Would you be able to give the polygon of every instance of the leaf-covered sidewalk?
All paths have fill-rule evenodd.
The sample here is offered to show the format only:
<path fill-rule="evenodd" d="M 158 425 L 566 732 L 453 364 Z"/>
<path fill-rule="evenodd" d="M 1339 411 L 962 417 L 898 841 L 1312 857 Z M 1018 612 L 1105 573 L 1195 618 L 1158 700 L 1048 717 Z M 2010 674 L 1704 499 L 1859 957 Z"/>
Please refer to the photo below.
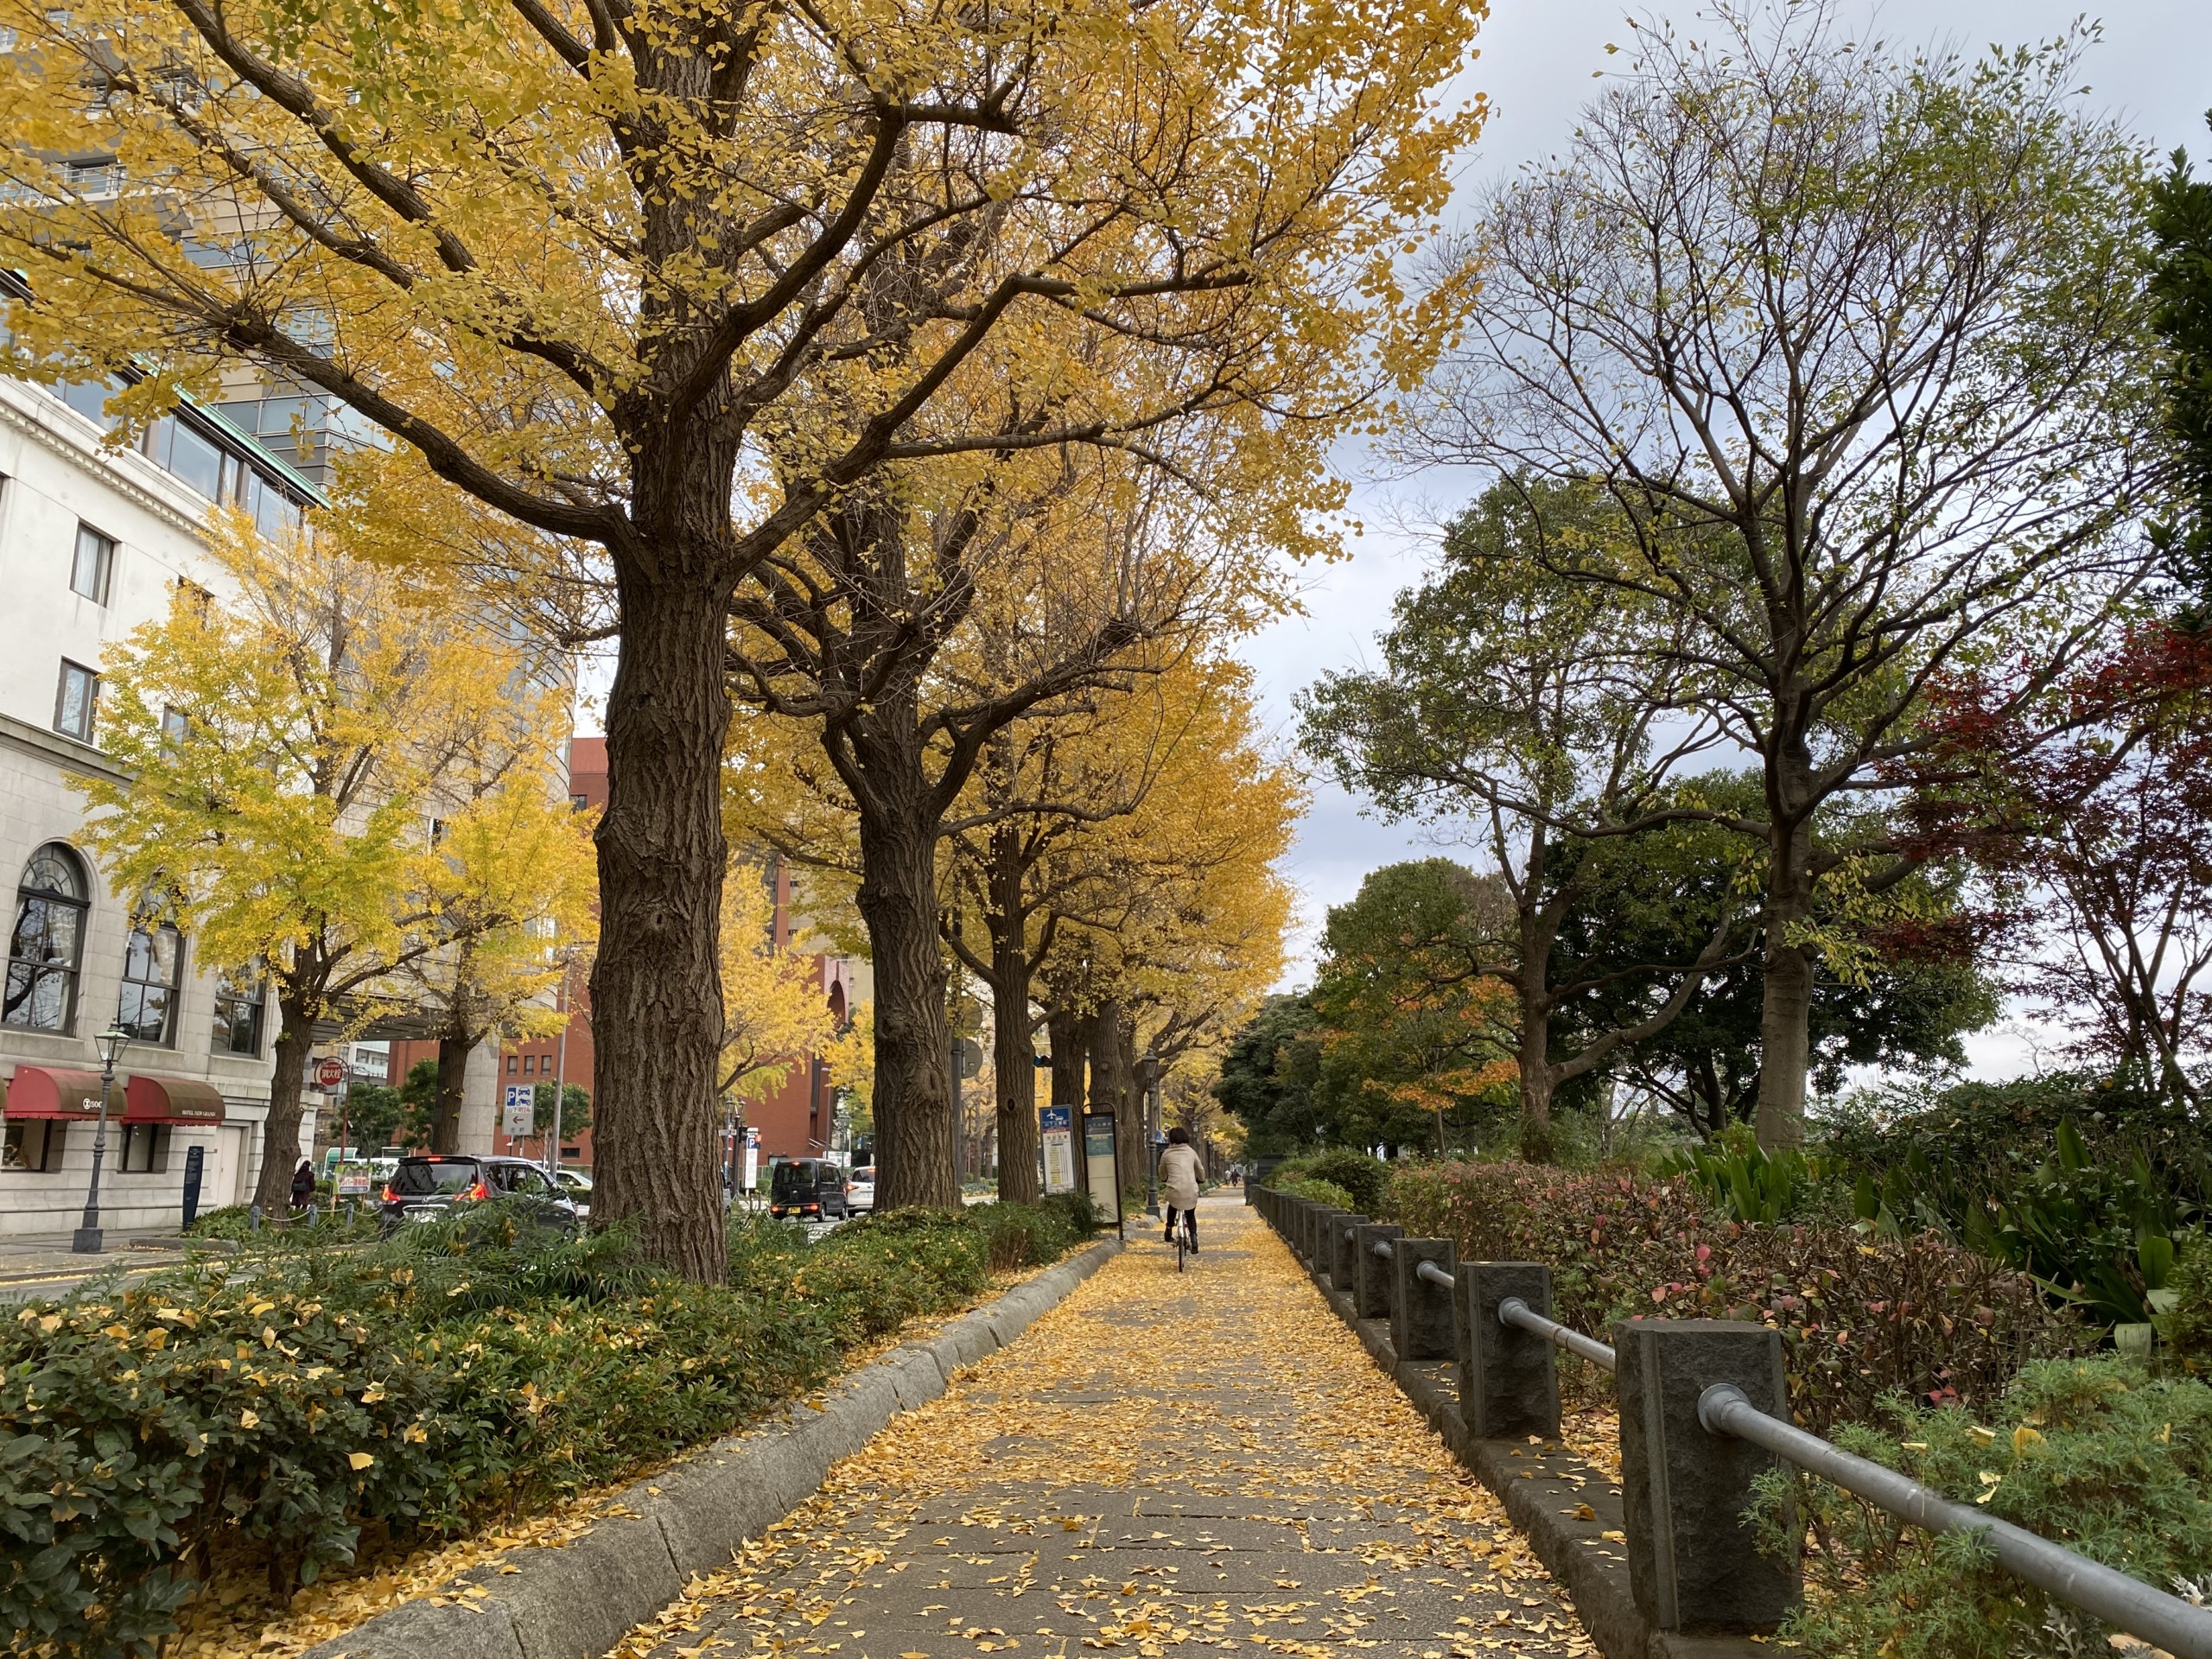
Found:
<path fill-rule="evenodd" d="M 838 1465 L 817 1497 L 623 1647 L 625 1656 L 835 1655 L 839 1659 L 1077 1659 L 1252 1650 L 1341 1659 L 1485 1659 L 1491 1655 L 1588 1655 L 1594 1651 L 1567 1605 L 1489 1495 L 1465 1474 L 1313 1291 L 1283 1246 L 1240 1205 L 1211 1201 L 1200 1213 L 1205 1249 L 1185 1274 L 1148 1230 L 1014 1344 L 965 1374 L 943 1399 L 895 1421 L 866 1451 Z"/>

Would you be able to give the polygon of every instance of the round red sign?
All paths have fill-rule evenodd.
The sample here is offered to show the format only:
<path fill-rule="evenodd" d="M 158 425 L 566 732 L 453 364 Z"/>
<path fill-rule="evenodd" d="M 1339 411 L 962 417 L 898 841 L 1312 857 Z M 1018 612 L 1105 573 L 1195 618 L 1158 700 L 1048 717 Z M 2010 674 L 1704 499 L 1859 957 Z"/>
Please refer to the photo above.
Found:
<path fill-rule="evenodd" d="M 334 1058 L 327 1058 L 318 1063 L 315 1074 L 316 1082 L 324 1089 L 335 1088 L 345 1079 L 346 1069 L 342 1061 Z"/>

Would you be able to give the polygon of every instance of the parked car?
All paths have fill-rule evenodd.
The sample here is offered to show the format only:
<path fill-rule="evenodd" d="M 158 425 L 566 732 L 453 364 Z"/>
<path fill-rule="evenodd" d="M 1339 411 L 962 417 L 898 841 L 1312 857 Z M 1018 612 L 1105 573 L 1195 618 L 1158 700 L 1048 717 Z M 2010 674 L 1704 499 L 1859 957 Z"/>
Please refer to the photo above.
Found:
<path fill-rule="evenodd" d="M 851 1214 L 844 1172 L 838 1165 L 825 1160 L 803 1159 L 779 1163 L 774 1167 L 771 1185 L 769 1211 L 772 1217 L 792 1216 L 823 1219 L 843 1219 Z"/>
<path fill-rule="evenodd" d="M 848 1208 L 857 1213 L 873 1213 L 876 1171 L 874 1166 L 864 1166 L 852 1170 L 847 1187 Z"/>
<path fill-rule="evenodd" d="M 575 1207 L 580 1219 L 588 1219 L 593 1184 L 589 1172 L 568 1166 L 561 1166 L 557 1172 L 557 1179 L 560 1185 Z"/>
<path fill-rule="evenodd" d="M 566 1195 L 556 1190 L 536 1162 L 518 1158 L 430 1154 L 402 1158 L 384 1190 L 381 1222 L 387 1234 L 409 1223 L 431 1221 L 459 1205 L 498 1198 L 522 1200 L 543 1224 L 572 1235 L 580 1229 L 577 1208 Z"/>

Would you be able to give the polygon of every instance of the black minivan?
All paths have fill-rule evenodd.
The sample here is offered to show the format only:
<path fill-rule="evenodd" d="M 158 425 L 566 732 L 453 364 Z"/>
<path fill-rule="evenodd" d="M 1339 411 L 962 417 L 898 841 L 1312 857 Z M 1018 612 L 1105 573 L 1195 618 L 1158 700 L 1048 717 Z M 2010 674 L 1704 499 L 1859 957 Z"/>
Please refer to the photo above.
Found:
<path fill-rule="evenodd" d="M 850 1215 L 845 1174 L 841 1167 L 829 1160 L 807 1159 L 776 1164 L 772 1175 L 769 1211 L 772 1217 L 794 1216 L 825 1219 L 845 1219 Z"/>

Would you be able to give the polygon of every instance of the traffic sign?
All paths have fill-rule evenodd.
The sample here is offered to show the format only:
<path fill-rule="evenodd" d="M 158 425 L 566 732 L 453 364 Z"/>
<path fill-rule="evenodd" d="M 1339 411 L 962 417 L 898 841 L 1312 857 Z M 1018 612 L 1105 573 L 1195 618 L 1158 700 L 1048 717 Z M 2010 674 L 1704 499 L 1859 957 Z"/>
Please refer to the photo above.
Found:
<path fill-rule="evenodd" d="M 534 1085 L 516 1084 L 505 1085 L 504 1107 L 504 1131 L 511 1138 L 524 1137 L 534 1132 Z"/>
<path fill-rule="evenodd" d="M 346 1069 L 342 1060 L 333 1057 L 322 1058 L 317 1065 L 315 1074 L 315 1081 L 324 1090 L 334 1089 L 345 1081 Z"/>

